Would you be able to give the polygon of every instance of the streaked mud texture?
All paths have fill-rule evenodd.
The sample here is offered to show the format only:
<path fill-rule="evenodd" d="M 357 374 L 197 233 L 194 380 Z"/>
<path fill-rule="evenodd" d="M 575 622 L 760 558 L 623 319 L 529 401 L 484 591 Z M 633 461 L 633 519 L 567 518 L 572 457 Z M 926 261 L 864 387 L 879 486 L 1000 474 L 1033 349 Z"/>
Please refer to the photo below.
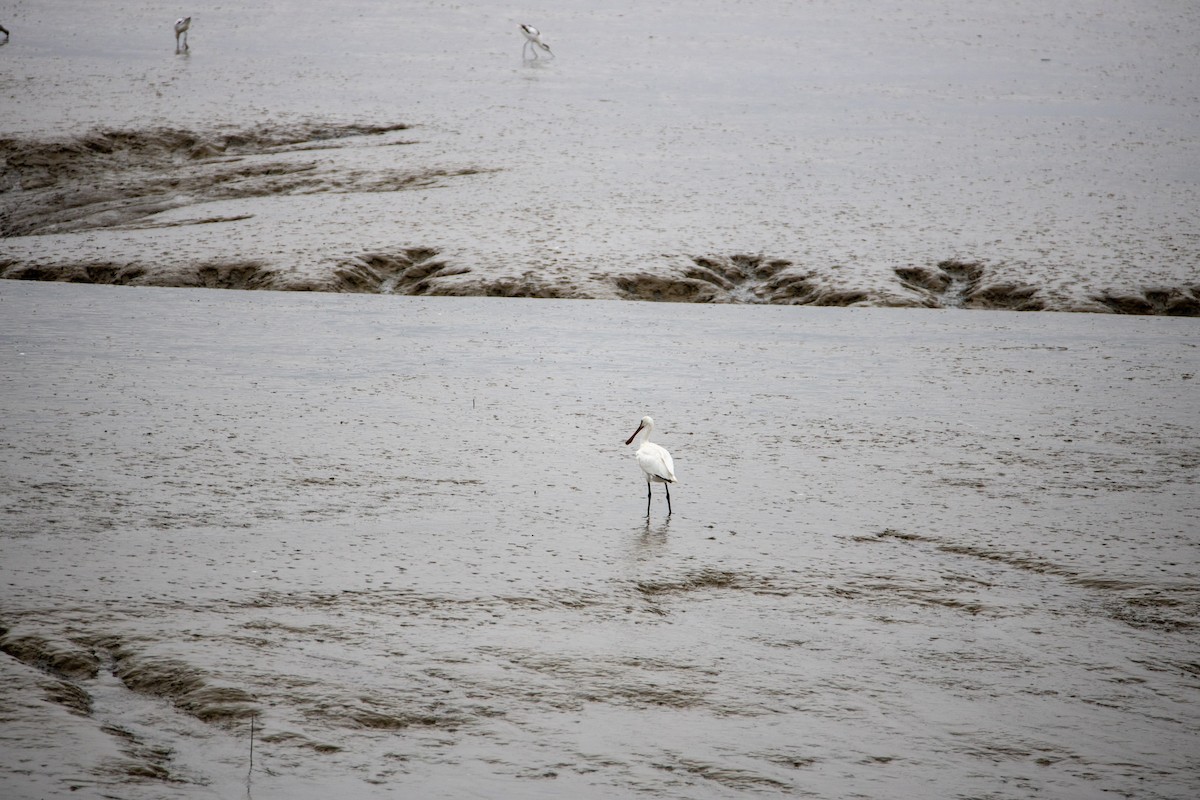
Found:
<path fill-rule="evenodd" d="M 0 276 L 40 280 L 350 292 L 1103 312 L 1194 316 L 1200 313 L 1200 245 L 1194 217 L 1200 198 L 1197 144 L 1200 6 L 1125 2 L 963 4 L 944 0 L 660 4 L 647 8 L 572 0 L 518 11 L 480 2 L 399 4 L 370 0 L 336 11 L 306 0 L 194 10 L 187 54 L 174 55 L 173 13 L 140 0 L 120 8 L 49 0 L 3 13 L 14 38 L 0 50 L 5 112 L 0 117 Z M 521 22 L 534 22 L 554 44 L 556 58 L 522 62 Z M 437 272 L 413 275 L 412 252 L 436 253 Z"/>

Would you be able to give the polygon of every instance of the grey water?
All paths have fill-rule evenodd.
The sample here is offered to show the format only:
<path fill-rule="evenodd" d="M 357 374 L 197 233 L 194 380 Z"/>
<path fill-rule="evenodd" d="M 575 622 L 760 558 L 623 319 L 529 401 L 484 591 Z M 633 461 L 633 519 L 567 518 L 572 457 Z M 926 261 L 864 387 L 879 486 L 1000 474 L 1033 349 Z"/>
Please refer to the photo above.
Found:
<path fill-rule="evenodd" d="M 832 309 L 471 298 L 409 298 L 7 283 L 0 294 L 5 417 L 0 425 L 0 648 L 5 675 L 0 774 L 8 797 L 373 797 L 1096 796 L 1187 798 L 1197 790 L 1197 434 L 1190 393 L 1198 361 L 1187 320 L 993 312 Z M 645 517 L 645 485 L 624 440 L 648 411 L 677 466 L 670 517 L 660 490 Z"/>

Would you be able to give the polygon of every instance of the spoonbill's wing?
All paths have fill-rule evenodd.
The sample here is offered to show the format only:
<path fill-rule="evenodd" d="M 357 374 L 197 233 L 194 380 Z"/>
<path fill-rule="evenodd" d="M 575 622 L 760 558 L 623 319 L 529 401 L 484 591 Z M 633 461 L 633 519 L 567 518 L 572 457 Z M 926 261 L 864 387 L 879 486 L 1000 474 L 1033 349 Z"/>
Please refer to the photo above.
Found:
<path fill-rule="evenodd" d="M 674 473 L 673 460 L 668 451 L 660 446 L 653 443 L 645 443 L 637 452 L 637 461 L 642 470 L 649 475 L 668 482 L 675 482 L 676 478 Z"/>

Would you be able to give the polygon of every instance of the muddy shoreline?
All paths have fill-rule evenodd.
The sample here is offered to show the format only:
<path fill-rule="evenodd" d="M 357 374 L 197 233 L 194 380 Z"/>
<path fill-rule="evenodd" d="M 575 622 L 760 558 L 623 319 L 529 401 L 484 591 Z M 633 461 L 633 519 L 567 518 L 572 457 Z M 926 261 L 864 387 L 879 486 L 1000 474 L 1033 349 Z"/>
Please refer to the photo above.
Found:
<path fill-rule="evenodd" d="M 1038 282 L 1010 282 L 995 265 L 953 258 L 931 264 L 895 266 L 875 280 L 858 284 L 835 265 L 811 266 L 782 257 L 753 254 L 661 255 L 659 263 L 631 271 L 550 278 L 531 270 L 518 277 L 488 275 L 486 270 L 429 246 L 418 244 L 391 249 L 329 256 L 307 263 L 281 257 L 188 259 L 180 257 L 100 261 L 45 255 L 35 248 L 24 257 L 0 256 L 0 279 L 144 286 L 373 293 L 418 296 L 488 296 L 641 300 L 673 302 L 1074 311 L 1183 316 L 1200 316 L 1200 283 L 1146 287 L 1127 293 L 1095 286 L 1080 305 L 1047 300 Z M 342 170 L 320 157 L 340 148 L 406 147 L 414 144 L 408 124 L 372 126 L 310 123 L 283 127 L 261 125 L 247 130 L 190 131 L 176 128 L 93 132 L 74 139 L 0 138 L 0 239 L 24 239 L 107 230 L 127 232 L 204 228 L 206 232 L 255 224 L 253 211 L 230 215 L 197 216 L 205 206 L 224 200 L 252 201 L 326 193 L 385 193 L 429 190 L 493 170 L 487 168 Z M 172 220 L 160 221 L 165 212 L 175 212 Z"/>
<path fill-rule="evenodd" d="M 55 1 L 12 13 L 13 38 L 0 53 L 10 92 L 0 127 L 0 275 L 14 279 L 355 293 L 642 300 L 692 303 L 1030 310 L 1193 316 L 1200 310 L 1200 243 L 1190 211 L 1200 206 L 1200 176 L 1193 156 L 1200 109 L 1192 77 L 1200 71 L 1200 9 L 1103 2 L 959 8 L 945 0 L 921 0 L 885 7 L 859 0 L 831 8 L 758 0 L 730 9 L 714 3 L 683 14 L 669 4 L 631 16 L 615 6 L 565 1 L 539 26 L 561 44 L 554 59 L 521 60 L 519 21 L 486 4 L 428 5 L 415 15 L 369 0 L 358 15 L 333 18 L 304 0 L 288 4 L 286 28 L 264 6 L 194 14 L 187 52 L 175 55 L 173 33 L 156 6 L 137 0 L 121 18 Z"/>

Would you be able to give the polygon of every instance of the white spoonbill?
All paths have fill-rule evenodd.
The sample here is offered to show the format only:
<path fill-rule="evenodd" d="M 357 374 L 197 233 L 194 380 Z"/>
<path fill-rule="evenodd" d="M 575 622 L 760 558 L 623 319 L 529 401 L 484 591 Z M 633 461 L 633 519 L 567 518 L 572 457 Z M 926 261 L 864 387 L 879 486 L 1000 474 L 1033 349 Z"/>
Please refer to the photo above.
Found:
<path fill-rule="evenodd" d="M 180 42 L 180 38 L 182 35 L 182 51 L 189 51 L 187 40 L 187 33 L 190 27 L 191 16 L 177 19 L 174 25 L 174 30 L 176 38 L 176 54 L 181 53 Z"/>
<path fill-rule="evenodd" d="M 672 514 L 668 484 L 676 482 L 672 457 L 666 449 L 648 440 L 654 426 L 653 418 L 644 415 L 635 433 L 627 440 L 626 445 L 632 444 L 641 435 L 641 441 L 634 454 L 639 466 L 646 476 L 648 497 L 647 504 L 647 516 L 650 517 L 650 505 L 652 496 L 651 483 L 656 482 L 664 484 L 668 506 L 668 515 Z"/>
<path fill-rule="evenodd" d="M 519 26 L 526 39 L 522 52 L 524 60 L 526 49 L 532 49 L 534 59 L 538 58 L 537 48 L 540 48 L 551 55 L 553 57 L 550 46 L 542 40 L 541 35 L 538 29 L 528 24 L 523 24 Z"/>

